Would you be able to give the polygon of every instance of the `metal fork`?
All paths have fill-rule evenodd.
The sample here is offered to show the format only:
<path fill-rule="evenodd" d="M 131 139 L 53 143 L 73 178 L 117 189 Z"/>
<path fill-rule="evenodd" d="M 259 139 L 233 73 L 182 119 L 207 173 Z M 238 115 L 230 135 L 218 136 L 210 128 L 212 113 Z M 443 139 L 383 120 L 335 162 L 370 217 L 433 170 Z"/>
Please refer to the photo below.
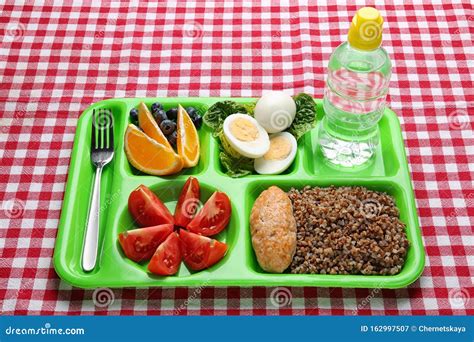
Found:
<path fill-rule="evenodd" d="M 113 119 L 112 111 L 108 109 L 98 109 L 97 114 L 94 108 L 92 118 L 91 143 L 91 160 L 96 169 L 95 177 L 91 202 L 88 217 L 82 257 L 82 267 L 84 271 L 90 271 L 94 269 L 96 265 L 98 250 L 100 211 L 100 185 L 102 170 L 112 159 L 114 154 Z"/>

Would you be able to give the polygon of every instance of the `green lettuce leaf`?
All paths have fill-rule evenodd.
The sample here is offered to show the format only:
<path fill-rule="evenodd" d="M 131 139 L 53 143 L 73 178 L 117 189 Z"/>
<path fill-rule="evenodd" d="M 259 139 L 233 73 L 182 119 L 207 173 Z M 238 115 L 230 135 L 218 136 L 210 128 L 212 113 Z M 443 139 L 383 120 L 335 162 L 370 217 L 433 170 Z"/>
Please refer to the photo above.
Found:
<path fill-rule="evenodd" d="M 294 121 L 291 125 L 287 130 L 290 133 L 295 136 L 297 140 L 303 136 L 307 132 L 315 127 L 316 123 L 316 105 L 313 99 L 309 94 L 301 93 L 293 97 L 296 104 L 296 113 Z"/>
<path fill-rule="evenodd" d="M 228 176 L 236 178 L 237 177 L 242 177 L 249 174 L 253 173 L 254 169 L 254 160 L 250 158 L 245 157 L 239 154 L 235 149 L 231 147 L 224 135 L 222 131 L 219 134 L 219 138 L 220 142 L 219 147 L 220 152 L 219 153 L 220 160 L 225 169 Z"/>
<path fill-rule="evenodd" d="M 231 114 L 239 113 L 252 115 L 255 104 L 240 104 L 233 101 L 229 100 L 225 101 L 218 102 L 211 106 L 204 115 L 203 118 L 204 123 L 208 126 L 213 130 L 213 136 L 217 138 L 222 129 L 224 120 Z"/>
<path fill-rule="evenodd" d="M 213 136 L 219 139 L 219 155 L 220 161 L 227 175 L 234 178 L 241 177 L 251 174 L 254 172 L 253 159 L 242 156 L 236 150 L 231 147 L 225 138 L 223 132 L 223 122 L 229 115 L 237 113 L 252 115 L 255 105 L 254 103 L 248 104 L 240 104 L 233 101 L 222 101 L 216 103 L 210 107 L 203 117 L 205 124 L 211 128 Z"/>
<path fill-rule="evenodd" d="M 219 132 L 218 136 L 220 143 L 221 151 L 226 153 L 232 157 L 235 158 L 240 158 L 241 156 L 229 143 L 225 137 L 225 136 L 222 130 L 221 132 Z"/>
<path fill-rule="evenodd" d="M 226 175 L 235 178 L 241 177 L 254 173 L 254 160 L 252 159 L 241 156 L 236 158 L 225 152 L 221 151 L 219 155 L 220 160 L 225 170 Z"/>

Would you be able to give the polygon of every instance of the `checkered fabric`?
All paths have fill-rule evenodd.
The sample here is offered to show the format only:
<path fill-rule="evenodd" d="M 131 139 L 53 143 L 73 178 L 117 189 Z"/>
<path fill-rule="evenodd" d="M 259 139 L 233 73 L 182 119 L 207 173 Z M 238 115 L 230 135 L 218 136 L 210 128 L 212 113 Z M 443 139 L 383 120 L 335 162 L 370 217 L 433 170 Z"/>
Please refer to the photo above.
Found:
<path fill-rule="evenodd" d="M 0 8 L 0 150 L 1 158 L 0 191 L 0 302 L 2 314 L 71 314 L 234 315 L 329 314 L 360 315 L 383 314 L 474 314 L 474 255 L 473 251 L 474 197 L 473 81 L 474 65 L 473 46 L 474 14 L 469 0 L 387 4 L 379 8 L 385 20 L 383 45 L 393 59 L 393 73 L 388 103 L 401 119 L 426 251 L 426 267 L 420 279 L 407 288 L 396 290 L 321 288 L 198 288 L 102 289 L 110 299 L 105 304 L 94 301 L 98 291 L 76 289 L 59 279 L 53 268 L 52 257 L 77 119 L 82 111 L 92 103 L 107 98 L 121 97 L 212 96 L 258 96 L 268 89 L 284 89 L 291 93 L 306 92 L 322 98 L 326 67 L 330 54 L 345 38 L 355 10 L 367 4 L 361 1 L 354 5 L 291 3 L 249 3 L 185 1 L 153 4 L 142 1 L 131 4 L 95 1 L 82 5 L 27 1 L 19 6 L 8 0 Z"/>

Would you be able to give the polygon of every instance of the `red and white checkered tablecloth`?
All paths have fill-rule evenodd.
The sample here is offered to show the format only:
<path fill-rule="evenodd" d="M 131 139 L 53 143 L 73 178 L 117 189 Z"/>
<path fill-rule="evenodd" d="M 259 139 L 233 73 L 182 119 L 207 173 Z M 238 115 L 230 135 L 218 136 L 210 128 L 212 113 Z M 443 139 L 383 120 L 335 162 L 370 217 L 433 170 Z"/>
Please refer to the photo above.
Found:
<path fill-rule="evenodd" d="M 307 1 L 260 3 L 182 1 L 156 4 L 141 2 L 128 5 L 113 2 L 61 5 L 48 0 L 34 4 L 32 0 L 16 6 L 11 0 L 0 6 L 0 153 L 1 157 L 0 188 L 0 303 L 2 314 L 162 314 L 240 315 L 319 314 L 417 314 L 474 314 L 474 237 L 474 196 L 473 79 L 474 65 L 473 46 L 474 14 L 470 0 L 405 3 L 379 6 L 385 20 L 383 44 L 393 60 L 393 73 L 388 102 L 398 114 L 402 123 L 426 252 L 426 267 L 420 279 L 406 289 L 382 290 L 328 288 L 279 288 L 292 296 L 281 308 L 271 297 L 274 288 L 183 288 L 111 289 L 114 301 L 104 308 L 93 303 L 93 291 L 74 288 L 59 279 L 52 266 L 52 257 L 77 119 L 81 112 L 93 102 L 112 97 L 201 96 L 258 96 L 266 89 L 284 89 L 291 93 L 306 92 L 322 98 L 326 66 L 331 52 L 344 40 L 353 14 L 366 3 L 357 0 L 357 5 L 307 5 Z"/>

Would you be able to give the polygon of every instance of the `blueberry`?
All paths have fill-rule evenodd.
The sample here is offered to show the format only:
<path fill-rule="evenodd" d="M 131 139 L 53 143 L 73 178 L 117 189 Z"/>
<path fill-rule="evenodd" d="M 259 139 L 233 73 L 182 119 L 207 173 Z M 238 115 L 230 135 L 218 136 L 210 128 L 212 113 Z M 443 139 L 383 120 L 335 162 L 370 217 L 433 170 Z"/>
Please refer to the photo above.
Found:
<path fill-rule="evenodd" d="M 171 108 L 173 109 L 169 109 L 166 113 L 168 117 L 169 121 L 170 120 L 176 121 L 178 112 L 178 109 L 176 108 Z"/>
<path fill-rule="evenodd" d="M 176 129 L 176 123 L 170 120 L 163 120 L 160 124 L 160 128 L 165 135 L 171 135 Z"/>
<path fill-rule="evenodd" d="M 188 107 L 187 106 L 186 111 L 191 118 L 197 117 L 195 116 L 199 114 L 197 111 L 194 107 Z"/>
<path fill-rule="evenodd" d="M 202 122 L 203 122 L 202 118 L 199 114 L 195 114 L 197 115 L 193 118 L 192 119 L 194 126 L 195 124 L 196 129 L 198 129 L 202 126 Z"/>
<path fill-rule="evenodd" d="M 154 113 L 160 110 L 163 110 L 163 105 L 158 102 L 152 104 L 151 109 L 152 113 Z"/>
<path fill-rule="evenodd" d="M 163 110 L 159 110 L 154 113 L 153 114 L 153 115 L 155 119 L 158 124 L 158 125 L 165 120 L 168 120 L 168 118 L 165 111 Z"/>
<path fill-rule="evenodd" d="M 137 122 L 138 120 L 138 110 L 135 108 L 134 108 L 130 110 L 130 115 L 132 122 Z"/>
<path fill-rule="evenodd" d="M 175 130 L 172 134 L 168 135 L 167 138 L 170 144 L 174 147 L 176 146 L 177 140 L 177 131 Z"/>

